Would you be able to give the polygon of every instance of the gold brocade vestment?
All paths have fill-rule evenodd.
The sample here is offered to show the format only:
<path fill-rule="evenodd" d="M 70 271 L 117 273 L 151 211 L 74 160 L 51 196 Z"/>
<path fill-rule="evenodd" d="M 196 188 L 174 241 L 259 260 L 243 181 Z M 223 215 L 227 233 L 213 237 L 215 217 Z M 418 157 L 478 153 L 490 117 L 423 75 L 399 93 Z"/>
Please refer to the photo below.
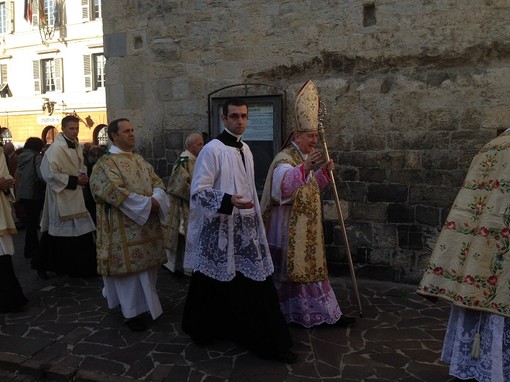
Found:
<path fill-rule="evenodd" d="M 297 282 L 313 282 L 326 280 L 328 276 L 324 245 L 320 193 L 319 187 L 312 171 L 311 180 L 294 192 L 290 213 L 287 221 L 282 222 L 284 226 L 283 230 L 282 247 L 286 249 L 286 269 L 290 281 Z M 280 164 L 287 163 L 294 167 L 304 162 L 295 146 L 288 146 L 278 153 L 271 166 L 267 177 L 261 204 L 264 222 L 267 227 L 273 207 L 280 203 L 271 197 L 271 187 L 274 169 Z"/>
<path fill-rule="evenodd" d="M 167 222 L 168 228 L 165 234 L 165 247 L 174 252 L 178 250 L 178 238 L 179 234 L 185 236 L 187 229 L 189 217 L 189 206 L 191 181 L 196 158 L 190 153 L 186 151 L 178 158 L 173 167 L 173 170 L 168 182 L 167 191 L 170 201 L 170 205 Z"/>
<path fill-rule="evenodd" d="M 139 154 L 125 154 L 106 154 L 101 157 L 94 167 L 91 177 L 91 189 L 97 204 L 97 254 L 98 272 L 104 276 L 116 276 L 136 273 L 160 266 L 166 262 L 166 256 L 163 245 L 163 234 L 160 219 L 157 214 L 151 213 L 145 224 L 141 226 L 125 215 L 119 208 L 126 198 L 132 193 L 151 197 L 154 188 L 164 189 L 164 184 L 151 167 Z"/>

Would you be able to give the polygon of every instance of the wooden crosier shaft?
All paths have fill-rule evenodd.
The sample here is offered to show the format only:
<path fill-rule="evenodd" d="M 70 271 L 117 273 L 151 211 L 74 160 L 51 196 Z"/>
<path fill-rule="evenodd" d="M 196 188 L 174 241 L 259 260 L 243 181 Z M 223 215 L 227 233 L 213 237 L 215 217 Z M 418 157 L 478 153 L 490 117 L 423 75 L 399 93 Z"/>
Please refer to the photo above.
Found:
<path fill-rule="evenodd" d="M 331 181 L 331 185 L 335 199 L 335 203 L 338 215 L 338 219 L 341 229 L 344 241 L 353 287 L 357 301 L 359 309 L 359 314 L 362 318 L 362 307 L 355 272 L 354 266 L 350 249 L 346 230 L 344 221 L 337 189 L 334 176 L 333 171 L 329 170 L 329 174 Z M 319 134 L 324 151 L 326 161 L 329 161 L 330 159 L 328 148 L 325 138 L 325 133 L 323 128 L 319 128 Z"/>

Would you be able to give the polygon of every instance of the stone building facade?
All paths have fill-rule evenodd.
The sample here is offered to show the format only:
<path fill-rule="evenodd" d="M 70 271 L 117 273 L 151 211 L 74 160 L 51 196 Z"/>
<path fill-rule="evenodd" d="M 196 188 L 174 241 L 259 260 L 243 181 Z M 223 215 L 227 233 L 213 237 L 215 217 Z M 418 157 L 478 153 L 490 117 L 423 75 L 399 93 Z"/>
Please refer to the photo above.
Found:
<path fill-rule="evenodd" d="M 253 95 L 284 94 L 282 138 L 294 127 L 293 106 L 296 93 L 307 79 L 314 81 L 327 108 L 326 133 L 330 155 L 336 162 L 337 189 L 345 207 L 348 238 L 358 276 L 414 283 L 419 280 L 450 206 L 463 180 L 472 157 L 480 147 L 510 125 L 510 2 L 506 0 L 347 0 L 340 1 L 272 0 L 248 1 L 242 0 L 121 0 L 103 3 L 108 118 L 129 117 L 138 129 L 139 151 L 151 161 L 161 176 L 166 176 L 173 161 L 182 148 L 183 136 L 192 131 L 209 132 L 208 95 L 219 89 L 221 95 Z M 334 203 L 325 201 L 326 236 L 331 273 L 346 273 L 345 247 L 336 217 Z M 243 87 L 228 87 L 237 84 L 250 84 Z M 329 191 L 324 199 L 332 199 Z"/>

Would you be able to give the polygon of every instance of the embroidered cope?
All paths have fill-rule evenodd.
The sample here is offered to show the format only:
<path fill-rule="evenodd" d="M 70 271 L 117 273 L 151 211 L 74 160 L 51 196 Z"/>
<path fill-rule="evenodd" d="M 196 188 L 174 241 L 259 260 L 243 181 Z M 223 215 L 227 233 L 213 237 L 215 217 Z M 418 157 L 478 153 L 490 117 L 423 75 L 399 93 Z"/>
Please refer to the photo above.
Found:
<path fill-rule="evenodd" d="M 456 306 L 510 317 L 510 139 L 510 132 L 505 132 L 482 148 L 473 160 L 463 185 L 456 198 L 438 239 L 418 289 L 418 293 L 447 300 Z"/>

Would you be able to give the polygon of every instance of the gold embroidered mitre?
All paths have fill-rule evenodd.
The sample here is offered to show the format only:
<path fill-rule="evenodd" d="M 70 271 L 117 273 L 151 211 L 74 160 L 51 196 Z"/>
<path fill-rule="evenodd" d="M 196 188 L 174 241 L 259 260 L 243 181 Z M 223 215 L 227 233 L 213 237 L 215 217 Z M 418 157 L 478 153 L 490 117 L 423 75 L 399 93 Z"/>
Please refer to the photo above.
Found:
<path fill-rule="evenodd" d="M 308 80 L 303 86 L 297 95 L 295 105 L 296 127 L 296 132 L 318 131 L 319 102 L 319 97 L 317 89 L 312 81 Z"/>

